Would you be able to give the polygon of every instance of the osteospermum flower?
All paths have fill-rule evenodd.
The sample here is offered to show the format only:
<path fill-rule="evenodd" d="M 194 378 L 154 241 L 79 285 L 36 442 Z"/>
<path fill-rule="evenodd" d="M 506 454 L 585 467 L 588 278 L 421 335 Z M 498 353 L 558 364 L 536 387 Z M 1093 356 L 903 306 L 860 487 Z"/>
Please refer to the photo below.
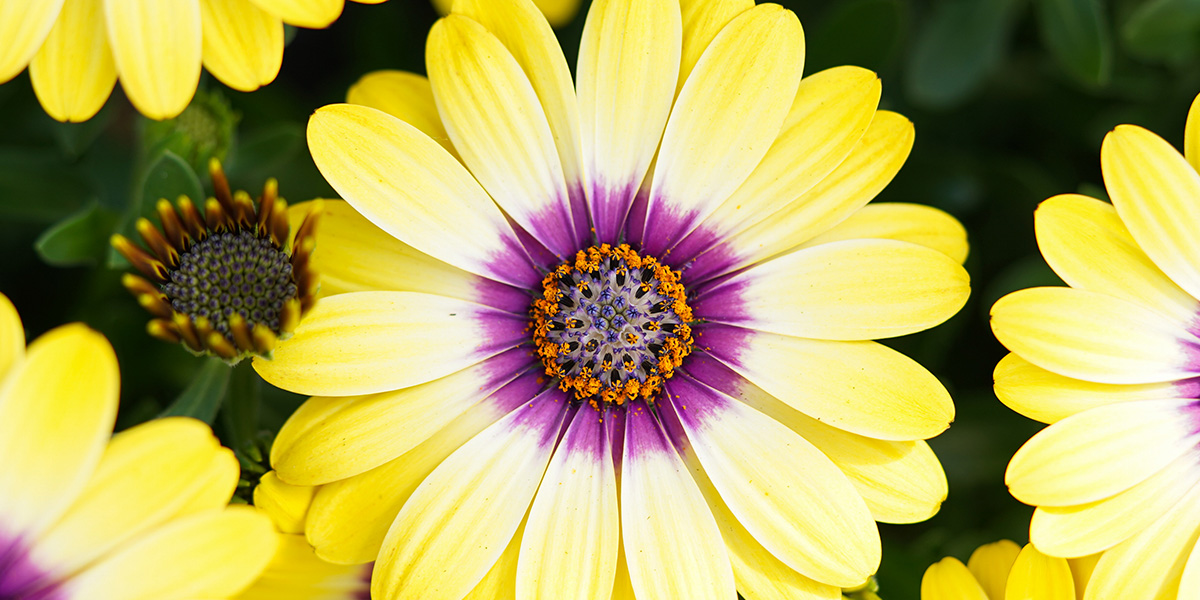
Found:
<path fill-rule="evenodd" d="M 257 203 L 244 191 L 231 192 L 218 160 L 209 161 L 215 195 L 203 204 L 203 214 L 191 199 L 182 195 L 175 206 L 161 198 L 155 207 L 161 224 L 157 227 L 145 217 L 138 220 L 135 227 L 149 249 L 143 249 L 118 233 L 113 236 L 112 245 L 147 278 L 125 273 L 121 282 L 153 317 L 146 328 L 151 335 L 170 343 L 179 343 L 195 354 L 213 354 L 233 364 L 250 355 L 270 356 L 278 339 L 288 337 L 302 316 L 312 308 L 320 280 L 308 261 L 314 249 L 319 203 L 309 206 L 290 243 L 286 201 L 277 196 L 278 186 L 274 178 L 267 181 Z"/>
<path fill-rule="evenodd" d="M 365 105 L 320 108 L 309 123 L 308 142 L 319 169 L 348 203 L 327 203 L 316 262 L 332 272 L 322 280 L 326 295 L 270 360 L 255 360 L 255 368 L 271 383 L 312 396 L 279 432 L 270 457 L 281 481 L 319 486 L 304 525 L 318 555 L 334 562 L 375 562 L 373 598 L 625 598 L 752 598 L 776 594 L 830 599 L 868 579 L 880 561 L 877 521 L 913 522 L 933 515 L 947 491 L 943 472 L 924 440 L 944 430 L 954 414 L 948 393 L 930 373 L 900 354 L 870 340 L 923 330 L 953 315 L 968 295 L 965 235 L 956 221 L 939 211 L 905 204 L 862 208 L 895 173 L 911 149 L 912 125 L 900 115 L 876 110 L 880 88 L 875 74 L 847 66 L 801 79 L 803 37 L 796 16 L 774 4 L 604 0 L 593 3 L 585 25 L 576 88 L 550 27 L 529 0 L 461 2 L 431 30 L 427 46 L 429 79 L 393 72 L 365 78 L 351 94 L 406 118 L 407 122 Z"/>
<path fill-rule="evenodd" d="M 246 586 L 264 569 L 275 543 L 269 519 L 246 507 L 226 507 L 237 485 L 239 469 L 232 452 L 220 446 L 208 426 L 194 419 L 170 418 L 148 422 L 109 437 L 116 417 L 119 385 L 116 358 L 110 345 L 101 335 L 80 324 L 64 325 L 41 336 L 26 348 L 20 319 L 7 297 L 0 298 L 0 468 L 0 598 L 25 600 L 230 598 Z"/>
<path fill-rule="evenodd" d="M 28 66 L 34 90 L 45 111 L 56 120 L 77 122 L 92 118 L 104 104 L 118 79 L 134 107 L 148 117 L 160 120 L 176 116 L 187 106 L 197 88 L 202 64 L 219 81 L 239 91 L 252 91 L 275 80 L 281 65 L 284 45 L 284 24 L 323 29 L 339 17 L 345 0 L 0 0 L 0 83 L 11 80 Z M 354 0 L 374 4 L 384 0 Z"/>
<path fill-rule="evenodd" d="M 1200 174 L 1200 100 L 1192 106 L 1186 129 L 1186 158 L 1158 136 L 1140 127 L 1122 124 L 1106 136 L 1101 151 L 1101 168 L 1112 204 L 1072 193 L 1043 201 L 1035 216 L 1038 244 L 1047 262 L 1070 287 L 1045 287 L 1018 291 L 999 300 L 992 309 L 992 328 L 999 340 L 1012 351 L 996 368 L 996 392 L 1003 402 L 1022 414 L 1051 425 L 1030 439 L 1012 458 L 1005 479 L 1015 498 L 1036 507 L 1030 527 L 1030 541 L 1044 554 L 1071 558 L 1105 551 L 1088 586 L 1087 598 L 1192 598 L 1200 594 L 1200 552 L 1195 547 L 1200 528 L 1200 476 L 1196 471 L 1198 433 L 1196 417 L 1200 392 L 1200 328 L 1200 252 L 1195 233 L 1200 225 Z"/>
<path fill-rule="evenodd" d="M 235 600 L 364 600 L 369 598 L 371 565 L 342 565 L 330 563 L 317 557 L 303 534 L 305 517 L 315 492 L 312 487 L 292 486 L 280 481 L 273 472 L 267 472 L 253 491 L 254 504 L 271 518 L 278 534 L 278 546 L 271 562 L 259 578 L 238 596 Z"/>
<path fill-rule="evenodd" d="M 1071 560 L 1047 556 L 1028 543 L 1023 549 L 1008 539 L 977 547 L 966 565 L 954 557 L 947 557 L 927 569 L 921 583 L 921 600 L 1074 600 L 1083 598 L 1087 583 L 1098 557 L 1092 556 Z"/>

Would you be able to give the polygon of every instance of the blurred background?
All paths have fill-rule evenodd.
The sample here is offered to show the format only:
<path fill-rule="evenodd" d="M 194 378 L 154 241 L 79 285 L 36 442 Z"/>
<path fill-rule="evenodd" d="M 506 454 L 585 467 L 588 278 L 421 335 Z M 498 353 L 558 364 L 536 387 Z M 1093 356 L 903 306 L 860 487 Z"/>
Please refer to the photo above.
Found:
<path fill-rule="evenodd" d="M 1033 210 L 1042 199 L 1073 191 L 1104 198 L 1098 153 L 1103 135 L 1121 122 L 1145 125 L 1181 149 L 1187 108 L 1200 89 L 1200 0 L 947 0 L 927 2 L 892 0 L 780 1 L 800 16 L 807 39 L 806 74 L 846 63 L 876 70 L 884 80 L 882 107 L 907 115 L 916 125 L 916 144 L 905 167 L 878 200 L 926 203 L 951 213 L 967 226 L 971 243 L 972 299 L 956 318 L 930 332 L 888 341 L 932 370 L 949 388 L 959 411 L 954 427 L 931 442 L 947 471 L 951 494 L 938 515 L 920 525 L 881 526 L 885 556 L 878 576 L 884 599 L 916 599 L 923 569 L 946 554 L 965 560 L 975 546 L 1004 537 L 1024 544 L 1031 509 L 1008 497 L 1002 478 L 1009 457 L 1040 426 L 1004 408 L 991 392 L 991 369 L 1005 352 L 989 332 L 987 310 L 997 298 L 1018 288 L 1061 283 L 1038 256 L 1033 234 Z M 344 15 L 327 30 L 290 30 L 282 70 L 276 82 L 252 94 L 234 92 L 204 74 L 196 101 L 180 118 L 161 123 L 148 121 L 131 108 L 118 86 L 100 115 L 83 124 L 61 125 L 42 113 L 25 73 L 0 88 L 0 290 L 17 305 L 30 339 L 59 323 L 82 320 L 105 334 L 114 344 L 123 370 L 120 429 L 170 410 L 178 398 L 241 397 L 216 415 L 216 404 L 200 408 L 253 475 L 272 434 L 302 398 L 271 389 L 245 369 L 230 372 L 144 334 L 147 316 L 118 283 L 124 264 L 107 246 L 111 233 L 124 230 L 159 197 L 208 196 L 207 157 L 221 156 L 234 188 L 257 194 L 267 177 L 279 178 L 281 194 L 292 202 L 334 195 L 310 160 L 303 133 L 308 115 L 318 106 L 343 101 L 348 86 L 370 70 L 389 68 L 424 72 L 424 38 L 437 15 L 427 0 L 392 0 L 380 5 L 347 4 Z M 557 32 L 573 69 L 588 0 L 577 17 Z"/>

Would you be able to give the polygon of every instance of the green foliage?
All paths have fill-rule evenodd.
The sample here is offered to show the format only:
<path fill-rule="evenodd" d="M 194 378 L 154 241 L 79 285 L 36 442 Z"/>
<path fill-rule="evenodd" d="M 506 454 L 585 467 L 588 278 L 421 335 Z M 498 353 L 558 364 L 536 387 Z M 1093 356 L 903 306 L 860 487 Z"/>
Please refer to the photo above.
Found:
<path fill-rule="evenodd" d="M 159 415 L 160 417 L 177 416 L 193 417 L 211 425 L 225 400 L 230 388 L 231 368 L 222 360 L 209 357 L 188 386 L 170 406 Z"/>

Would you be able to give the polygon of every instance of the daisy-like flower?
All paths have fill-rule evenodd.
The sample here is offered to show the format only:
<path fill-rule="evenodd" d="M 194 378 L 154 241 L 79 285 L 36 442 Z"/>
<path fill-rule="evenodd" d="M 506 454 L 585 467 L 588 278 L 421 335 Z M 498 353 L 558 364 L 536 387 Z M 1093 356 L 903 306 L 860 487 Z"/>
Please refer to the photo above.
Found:
<path fill-rule="evenodd" d="M 0 598 L 22 600 L 158 599 L 231 598 L 262 572 L 276 543 L 268 519 L 247 507 L 226 507 L 238 482 L 238 463 L 231 451 L 221 447 L 208 426 L 194 419 L 168 418 L 142 424 L 110 437 L 117 411 L 119 378 L 115 354 L 104 337 L 81 324 L 64 325 L 37 338 L 26 350 L 20 318 L 7 298 L 0 294 L 0 457 Z"/>
<path fill-rule="evenodd" d="M 317 557 L 304 535 L 304 521 L 315 491 L 312 487 L 292 486 L 280 481 L 273 472 L 267 472 L 253 492 L 254 504 L 270 517 L 278 533 L 278 546 L 271 562 L 261 576 L 248 588 L 239 595 L 235 600 L 365 600 L 369 598 L 371 565 L 340 565 L 327 562 Z"/>
<path fill-rule="evenodd" d="M 1091 556 L 1070 560 L 1044 555 L 1029 543 L 1023 549 L 1009 539 L 981 546 L 973 552 L 966 565 L 954 557 L 947 557 L 929 567 L 923 577 L 921 587 L 921 600 L 1071 600 L 1082 599 L 1090 576 L 1099 557 Z"/>
<path fill-rule="evenodd" d="M 145 278 L 125 273 L 121 282 L 153 317 L 146 328 L 151 335 L 170 343 L 180 343 L 192 353 L 214 355 L 234 364 L 251 355 L 269 356 L 278 340 L 289 336 L 302 316 L 312 308 L 319 283 L 317 271 L 310 266 L 320 203 L 309 205 L 289 247 L 289 225 L 286 201 L 278 197 L 278 184 L 273 178 L 267 181 L 257 203 L 243 190 L 232 193 L 218 160 L 209 161 L 215 195 L 203 204 L 203 214 L 191 199 L 182 195 L 175 206 L 161 198 L 155 207 L 161 224 L 156 227 L 149 219 L 139 218 L 135 228 L 149 249 L 141 248 L 120 234 L 113 235 L 112 244 Z"/>
<path fill-rule="evenodd" d="M 335 21 L 342 12 L 344 0 L 0 0 L 0 84 L 13 78 L 28 66 L 34 90 L 45 111 L 58 121 L 81 122 L 93 117 L 106 102 L 118 78 L 134 107 L 148 117 L 159 120 L 174 117 L 188 105 L 198 85 L 202 65 L 223 84 L 240 91 L 252 91 L 273 81 L 280 70 L 284 46 L 284 23 L 302 27 L 323 28 Z M 354 0 L 374 4 L 384 0 Z"/>
<path fill-rule="evenodd" d="M 922 330 L 947 319 L 968 295 L 965 233 L 954 219 L 933 209 L 903 204 L 863 208 L 904 163 L 914 135 L 908 119 L 876 108 L 881 87 L 875 74 L 848 66 L 801 79 L 803 40 L 797 17 L 775 4 L 597 0 L 586 18 L 575 89 L 551 28 L 530 0 L 461 1 L 428 35 L 428 79 L 395 72 L 366 77 L 350 95 L 404 117 L 359 105 L 324 106 L 310 120 L 307 138 L 318 168 L 348 203 L 327 202 L 315 262 L 324 270 L 324 297 L 270 360 L 254 360 L 257 371 L 273 384 L 312 396 L 279 432 L 270 457 L 281 481 L 319 486 L 306 519 L 306 535 L 323 559 L 348 563 L 374 561 L 373 598 L 629 598 L 752 598 L 776 595 L 830 599 L 869 578 L 881 559 L 876 521 L 913 522 L 932 516 L 947 492 L 944 474 L 925 441 L 949 425 L 954 405 L 937 379 L 909 358 L 870 340 Z"/>
<path fill-rule="evenodd" d="M 1005 477 L 1011 493 L 1020 501 L 1036 506 L 1030 528 L 1030 541 L 1044 554 L 1071 558 L 1104 551 L 1087 590 L 1087 598 L 1190 598 L 1200 595 L 1200 474 L 1196 469 L 1200 436 L 1196 415 L 1200 405 L 1200 250 L 1195 233 L 1200 226 L 1200 99 L 1192 105 L 1186 128 L 1186 159 L 1166 141 L 1139 126 L 1121 125 L 1107 135 L 1101 149 L 1101 168 L 1112 204 L 1072 193 L 1044 200 L 1034 216 L 1038 243 L 1045 260 L 1070 287 L 1044 287 L 1018 291 L 999 300 L 992 309 L 992 329 L 1011 353 L 995 368 L 996 394 L 1005 404 L 1024 415 L 1051 425 L 1030 439 L 1012 458 Z"/>

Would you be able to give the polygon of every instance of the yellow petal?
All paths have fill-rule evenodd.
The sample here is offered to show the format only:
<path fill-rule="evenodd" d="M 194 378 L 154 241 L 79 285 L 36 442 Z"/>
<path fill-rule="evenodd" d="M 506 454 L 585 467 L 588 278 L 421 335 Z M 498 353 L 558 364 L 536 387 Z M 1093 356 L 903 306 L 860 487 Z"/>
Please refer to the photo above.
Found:
<path fill-rule="evenodd" d="M 1007 468 L 1006 479 L 1010 491 L 1019 501 L 1040 506 L 1067 506 L 1100 500 L 1121 492 L 1145 480 L 1194 446 L 1200 437 L 1190 424 L 1195 407 L 1195 400 L 1153 400 L 1121 403 L 1092 409 L 1062 420 L 1038 433 L 1016 452 Z"/>
<path fill-rule="evenodd" d="M 554 600 L 572 598 L 606 600 L 612 591 L 617 565 L 620 524 L 617 502 L 617 483 L 610 442 L 611 434 L 601 413 L 584 405 L 577 412 L 553 456 L 532 505 L 521 543 L 520 559 L 516 575 L 516 595 L 521 598 Z"/>
<path fill-rule="evenodd" d="M 948 427 L 954 416 L 954 406 L 944 387 L 934 376 L 910 358 L 875 342 L 847 342 L 814 340 L 710 324 L 697 328 L 697 344 L 738 373 L 788 405 L 834 427 L 876 439 L 903 441 L 925 439 L 935 436 Z"/>
<path fill-rule="evenodd" d="M 119 376 L 116 357 L 109 343 L 103 336 L 81 324 L 72 324 L 53 329 L 32 342 L 25 357 L 9 374 L 0 390 L 0 456 L 5 457 L 5 466 L 0 472 L 0 514 L 9 532 L 34 536 L 63 514 L 84 488 L 100 459 L 113 427 L 118 403 Z"/>
<path fill-rule="evenodd" d="M 767 258 L 795 247 L 828 230 L 865 205 L 889 183 L 906 160 L 914 140 L 914 127 L 906 117 L 887 111 L 878 111 L 867 130 L 844 161 L 806 192 L 773 215 L 757 215 L 761 220 L 728 238 L 721 246 L 699 257 L 690 268 L 691 276 L 698 280 L 722 274 Z"/>
<path fill-rule="evenodd" d="M 941 252 L 960 264 L 965 262 L 969 249 L 966 230 L 956 218 L 938 209 L 924 205 L 893 202 L 868 204 L 831 229 L 800 246 L 806 248 L 836 241 L 852 239 L 889 239 L 910 242 Z"/>
<path fill-rule="evenodd" d="M 341 14 L 344 4 L 344 0 L 251 0 L 260 7 L 291 25 L 308 28 L 325 28 L 336 20 Z"/>
<path fill-rule="evenodd" d="M 566 412 L 566 397 L 554 389 L 532 400 L 466 443 L 438 466 L 407 501 L 385 539 L 372 581 L 372 597 L 380 600 L 461 598 L 479 583 L 501 555 L 525 515 L 548 464 Z"/>
<path fill-rule="evenodd" d="M 246 587 L 260 574 L 272 557 L 277 543 L 276 535 L 267 517 L 249 506 L 231 506 L 223 510 L 214 510 L 175 520 L 130 543 L 68 582 L 64 588 L 71 597 L 85 597 L 100 600 L 188 600 L 194 598 L 220 598 L 234 595 Z"/>
<path fill-rule="evenodd" d="M 1189 451 L 1144 481 L 1114 496 L 1086 504 L 1058 507 L 1039 507 L 1034 513 L 1030 527 L 1030 538 L 1042 551 L 1056 556 L 1079 557 L 1101 552 L 1143 530 L 1168 511 L 1185 495 L 1195 483 L 1196 455 Z"/>
<path fill-rule="evenodd" d="M 0 47 L 0 82 L 8 81 L 24 70 L 40 47 L 53 26 L 64 4 L 64 0 L 19 0 L 0 3 L 0 39 L 6 40 Z"/>
<path fill-rule="evenodd" d="M 69 0 L 63 4 L 63 10 L 45 42 L 30 64 L 31 82 L 42 106 L 50 116 L 60 121 L 77 122 L 88 120 L 98 112 L 109 96 L 117 79 L 116 68 L 105 30 L 102 0 Z"/>
<path fill-rule="evenodd" d="M 921 600 L 990 600 L 983 589 L 974 578 L 968 568 L 957 559 L 952 557 L 947 557 L 929 567 L 922 578 L 921 587 Z"/>
<path fill-rule="evenodd" d="M 312 503 L 316 488 L 309 486 L 291 485 L 280 480 L 273 470 L 262 476 L 253 493 L 254 504 L 269 516 L 277 529 L 286 534 L 299 534 L 304 532 L 304 526 L 310 504 Z"/>
<path fill-rule="evenodd" d="M 859 239 L 823 244 L 760 263 L 704 291 L 692 305 L 696 315 L 702 319 L 786 335 L 832 340 L 869 340 L 900 336 L 924 330 L 944 322 L 964 305 L 970 292 L 968 273 L 959 263 L 939 252 L 915 244 L 891 240 Z"/>
<path fill-rule="evenodd" d="M 881 554 L 878 530 L 865 504 L 840 470 L 822 452 L 783 424 L 682 374 L 667 383 L 667 406 L 659 410 L 672 411 L 687 435 L 688 443 L 722 498 L 740 522 L 769 551 L 793 569 L 817 581 L 846 588 L 861 583 L 877 570 Z"/>
<path fill-rule="evenodd" d="M 1195 170 L 1200 171 L 1200 94 L 1194 100 L 1189 110 L 1185 127 L 1184 155 Z"/>
<path fill-rule="evenodd" d="M 577 85 L 584 170 L 590 178 L 586 186 L 593 225 L 601 242 L 615 242 L 630 205 L 654 156 L 671 108 L 679 65 L 682 24 L 677 0 L 648 0 L 630 3 L 619 0 L 596 0 L 590 8 L 581 39 L 577 72 Z"/>
<path fill-rule="evenodd" d="M 500 557 L 483 578 L 462 600 L 517 600 L 515 584 L 520 553 L 525 523 L 522 523 Z"/>
<path fill-rule="evenodd" d="M 804 53 L 803 30 L 794 13 L 774 4 L 764 4 L 739 14 L 716 36 L 681 90 L 662 138 L 650 194 L 644 241 L 646 251 L 657 256 L 675 245 L 734 192 L 755 168 L 776 139 L 796 95 L 802 72 Z"/>
<path fill-rule="evenodd" d="M 272 359 L 254 358 L 254 367 L 263 378 L 279 387 L 302 394 L 344 396 L 390 391 L 426 382 L 462 369 L 514 346 L 525 338 L 523 319 L 476 304 L 433 295 L 408 292 L 357 292 L 330 297 L 323 300 L 302 320 L 293 337 L 277 345 Z"/>
<path fill-rule="evenodd" d="M 579 112 L 569 68 L 554 32 L 547 24 L 557 26 L 569 21 L 578 7 L 579 0 L 491 0 L 459 0 L 454 7 L 455 13 L 464 15 L 480 23 L 501 42 L 521 67 L 537 95 L 555 141 L 564 176 L 569 190 L 582 182 Z M 546 15 L 544 20 L 538 12 L 539 8 Z"/>
<path fill-rule="evenodd" d="M 998 340 L 1009 349 L 1035 365 L 1069 377 L 1102 383 L 1119 384 L 1157 383 L 1189 377 L 1197 368 L 1193 366 L 1200 358 L 1200 340 L 1161 314 L 1113 296 L 1066 287 L 1044 287 L 1020 290 L 1001 298 L 991 309 L 991 327 Z"/>
<path fill-rule="evenodd" d="M 6 375 L 23 359 L 25 352 L 25 343 L 24 332 L 20 317 L 15 307 L 7 297 L 0 292 L 0 383 L 2 383 Z"/>
<path fill-rule="evenodd" d="M 202 53 L 202 28 L 199 4 L 194 0 L 104 0 L 105 12 L 108 34 L 121 84 L 133 105 L 147 117 L 158 120 L 171 118 L 181 113 L 193 97 L 200 77 Z"/>
<path fill-rule="evenodd" d="M 34 561 L 48 566 L 56 574 L 68 574 L 146 531 L 182 514 L 190 500 L 206 495 L 224 496 L 214 508 L 225 505 L 238 481 L 238 464 L 232 453 L 221 446 L 207 425 L 195 419 L 167 418 L 138 425 L 113 437 L 87 486 L 65 514 L 41 536 L 33 550 Z M 219 470 L 220 478 L 205 477 L 210 470 Z"/>
<path fill-rule="evenodd" d="M 541 281 L 500 210 L 460 163 L 416 128 L 377 110 L 357 105 L 332 105 L 321 108 L 309 119 L 308 142 L 316 165 L 339 194 L 370 221 L 402 241 L 430 255 L 471 272 L 528 288 Z"/>
<path fill-rule="evenodd" d="M 565 179 L 552 134 L 536 93 L 517 62 L 497 38 L 472 19 L 453 14 L 437 22 L 430 32 L 426 48 L 428 72 L 440 113 L 451 139 L 467 167 L 504 211 L 561 259 L 571 256 L 580 246 L 583 229 L 577 230 L 567 195 Z"/>
<path fill-rule="evenodd" d="M 1200 174 L 1168 143 L 1150 131 L 1131 125 L 1120 125 L 1106 136 L 1101 151 L 1101 165 L 1106 186 L 1113 203 L 1123 222 L 1145 253 L 1177 284 L 1195 297 L 1200 298 L 1200 242 L 1194 234 L 1192 223 L 1200 222 L 1200 208 L 1194 201 L 1200 194 Z"/>
<path fill-rule="evenodd" d="M 200 0 L 203 34 L 202 54 L 204 67 L 221 82 L 239 91 L 252 91 L 273 81 L 281 68 L 284 45 L 284 27 L 280 19 L 259 8 L 250 0 Z"/>
<path fill-rule="evenodd" d="M 302 535 L 280 534 L 278 538 L 278 546 L 272 559 L 263 573 L 252 585 L 234 598 L 234 600 L 334 600 L 356 598 L 365 598 L 369 590 L 369 580 L 372 566 L 368 564 L 362 565 L 337 565 L 324 561 L 317 557 Z"/>
<path fill-rule="evenodd" d="M 634 407 L 627 414 L 623 451 L 621 489 L 621 529 L 625 554 L 637 558 L 627 563 L 633 588 L 639 600 L 700 599 L 731 599 L 735 597 L 735 583 L 728 554 L 711 511 L 683 461 L 666 437 L 657 420 L 642 407 Z"/>
<path fill-rule="evenodd" d="M 753 0 L 681 0 L 680 4 L 683 30 L 680 66 L 677 89 L 681 89 L 696 64 L 719 32 L 734 18 L 755 5 Z"/>
<path fill-rule="evenodd" d="M 372 71 L 363 76 L 348 89 L 346 103 L 368 106 L 385 112 L 408 123 L 440 144 L 451 154 L 457 155 L 439 116 L 430 84 L 424 76 L 409 72 L 393 70 Z"/>
<path fill-rule="evenodd" d="M 1200 594 L 1200 544 L 1196 544 L 1192 549 L 1189 555 L 1178 586 L 1179 590 L 1178 598 L 1193 598 Z"/>
<path fill-rule="evenodd" d="M 1005 587 L 1011 570 L 1021 550 L 1018 545 L 1010 540 L 1002 540 L 988 544 L 979 547 L 973 552 L 968 561 L 968 568 L 990 598 L 1001 600 L 1005 599 Z"/>
<path fill-rule="evenodd" d="M 1192 380 L 1132 385 L 1101 384 L 1062 376 L 1036 366 L 1011 352 L 998 363 L 994 372 L 996 395 L 1006 406 L 1027 417 L 1045 423 L 1053 423 L 1071 415 L 1096 407 L 1120 402 L 1192 396 L 1197 385 Z"/>
<path fill-rule="evenodd" d="M 1040 203 L 1035 215 L 1035 226 L 1040 250 L 1047 262 L 1064 281 L 1072 287 L 1116 296 L 1162 313 L 1174 319 L 1185 328 L 1190 325 L 1200 307 L 1200 303 L 1176 285 L 1145 254 L 1122 223 L 1115 209 L 1107 203 L 1081 195 L 1059 195 Z"/>
<path fill-rule="evenodd" d="M 1031 544 L 1027 544 L 1017 557 L 1012 567 L 1005 590 L 1005 599 L 1075 600 L 1074 582 L 1070 568 L 1065 559 L 1044 555 Z"/>

